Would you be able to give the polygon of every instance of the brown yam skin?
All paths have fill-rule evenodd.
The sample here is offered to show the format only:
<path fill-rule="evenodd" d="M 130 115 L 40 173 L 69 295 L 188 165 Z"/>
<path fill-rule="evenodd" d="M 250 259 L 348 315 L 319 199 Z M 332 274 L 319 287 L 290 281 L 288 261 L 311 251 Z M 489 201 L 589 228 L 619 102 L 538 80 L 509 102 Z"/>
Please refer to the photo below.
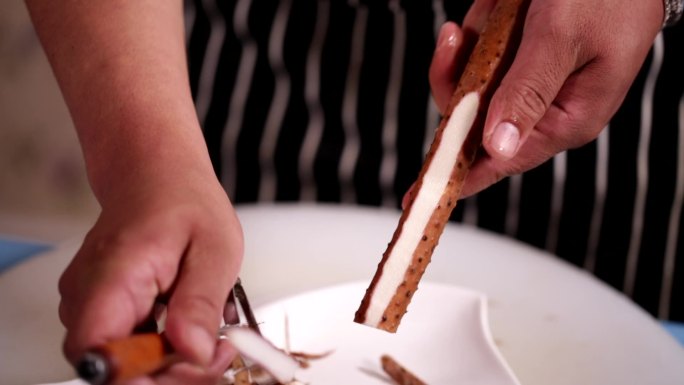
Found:
<path fill-rule="evenodd" d="M 402 366 L 392 358 L 386 354 L 381 357 L 381 364 L 384 371 L 399 385 L 426 385 L 426 383 L 421 380 L 412 373 Z"/>
<path fill-rule="evenodd" d="M 413 195 L 401 215 L 398 226 L 356 313 L 354 322 L 363 323 L 375 287 L 383 272 L 384 265 L 402 231 L 402 227 L 412 208 L 415 195 L 419 192 L 425 175 L 441 142 L 444 129 L 454 109 L 467 93 L 476 92 L 481 96 L 478 113 L 460 152 L 455 166 L 437 207 L 431 216 L 420 243 L 414 252 L 412 261 L 384 314 L 378 328 L 390 332 L 396 331 L 431 257 L 446 224 L 460 196 L 464 180 L 481 146 L 483 126 L 491 96 L 508 68 L 518 46 L 525 14 L 528 4 L 528 0 L 499 0 L 492 12 L 471 54 L 447 109 L 438 127 L 432 144 L 413 189 Z"/>

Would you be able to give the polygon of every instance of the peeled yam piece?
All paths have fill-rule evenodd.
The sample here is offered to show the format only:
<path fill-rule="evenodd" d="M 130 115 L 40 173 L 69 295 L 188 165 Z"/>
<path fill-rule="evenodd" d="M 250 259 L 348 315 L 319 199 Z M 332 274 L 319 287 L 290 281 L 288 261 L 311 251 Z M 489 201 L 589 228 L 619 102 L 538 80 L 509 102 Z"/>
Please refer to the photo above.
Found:
<path fill-rule="evenodd" d="M 517 47 L 528 2 L 524 0 L 498 0 L 469 58 L 453 96 L 436 132 L 435 137 L 413 189 L 411 199 L 403 211 L 396 229 L 357 312 L 353 321 L 391 332 L 396 331 L 424 272 L 446 224 L 460 196 L 463 183 L 481 145 L 483 125 L 491 96 L 508 67 Z"/>

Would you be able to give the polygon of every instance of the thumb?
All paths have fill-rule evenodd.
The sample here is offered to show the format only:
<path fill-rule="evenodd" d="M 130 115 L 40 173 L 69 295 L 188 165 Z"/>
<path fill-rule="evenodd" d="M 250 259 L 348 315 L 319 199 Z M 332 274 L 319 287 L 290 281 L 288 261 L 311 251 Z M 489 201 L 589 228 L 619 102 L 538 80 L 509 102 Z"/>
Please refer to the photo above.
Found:
<path fill-rule="evenodd" d="M 536 125 L 542 118 L 558 94 L 565 81 L 574 69 L 576 61 L 571 51 L 546 34 L 537 33 L 526 39 L 524 35 L 512 65 L 494 94 L 490 104 L 483 134 L 483 145 L 488 154 L 494 158 L 502 160 L 512 159 L 517 153 Z"/>

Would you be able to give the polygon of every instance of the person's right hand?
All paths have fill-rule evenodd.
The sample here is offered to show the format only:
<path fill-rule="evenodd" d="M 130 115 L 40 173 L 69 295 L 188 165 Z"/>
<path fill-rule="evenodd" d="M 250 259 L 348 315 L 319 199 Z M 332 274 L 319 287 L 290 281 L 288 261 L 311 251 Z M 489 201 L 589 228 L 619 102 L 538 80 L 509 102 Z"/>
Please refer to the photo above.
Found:
<path fill-rule="evenodd" d="M 62 298 L 59 310 L 60 317 L 67 329 L 64 350 L 68 359 L 74 364 L 86 350 L 109 341 L 127 337 L 152 317 L 155 301 L 162 300 L 168 305 L 165 335 L 184 361 L 155 376 L 135 380 L 134 384 L 213 384 L 228 366 L 234 353 L 227 343 L 217 344 L 216 335 L 227 296 L 235 281 L 242 257 L 243 243 L 241 228 L 232 206 L 223 189 L 213 175 L 204 176 L 197 172 L 176 169 L 174 173 L 163 178 L 147 178 L 129 186 L 117 186 L 102 201 L 102 212 L 74 259 L 61 278 L 59 288 Z"/>

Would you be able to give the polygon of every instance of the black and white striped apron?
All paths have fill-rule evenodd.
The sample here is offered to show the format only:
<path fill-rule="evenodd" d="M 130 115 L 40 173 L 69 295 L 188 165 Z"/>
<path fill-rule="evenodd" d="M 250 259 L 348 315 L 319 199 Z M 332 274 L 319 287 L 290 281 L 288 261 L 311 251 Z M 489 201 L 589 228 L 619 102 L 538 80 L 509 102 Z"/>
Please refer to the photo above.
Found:
<path fill-rule="evenodd" d="M 215 170 L 234 202 L 307 201 L 337 202 L 398 207 L 402 196 L 416 177 L 440 116 L 431 100 L 427 74 L 438 29 L 445 20 L 461 21 L 471 2 L 466 1 L 420 0 L 186 0 L 186 20 L 191 88 Z M 680 52 L 684 39 L 684 22 L 661 32 L 623 105 L 597 140 L 579 149 L 566 151 L 532 171 L 509 178 L 458 205 L 452 219 L 510 236 L 550 252 L 588 271 L 633 298 L 639 305 L 660 318 L 684 321 L 684 230 L 681 213 L 684 190 L 684 110 L 684 64 Z"/>

